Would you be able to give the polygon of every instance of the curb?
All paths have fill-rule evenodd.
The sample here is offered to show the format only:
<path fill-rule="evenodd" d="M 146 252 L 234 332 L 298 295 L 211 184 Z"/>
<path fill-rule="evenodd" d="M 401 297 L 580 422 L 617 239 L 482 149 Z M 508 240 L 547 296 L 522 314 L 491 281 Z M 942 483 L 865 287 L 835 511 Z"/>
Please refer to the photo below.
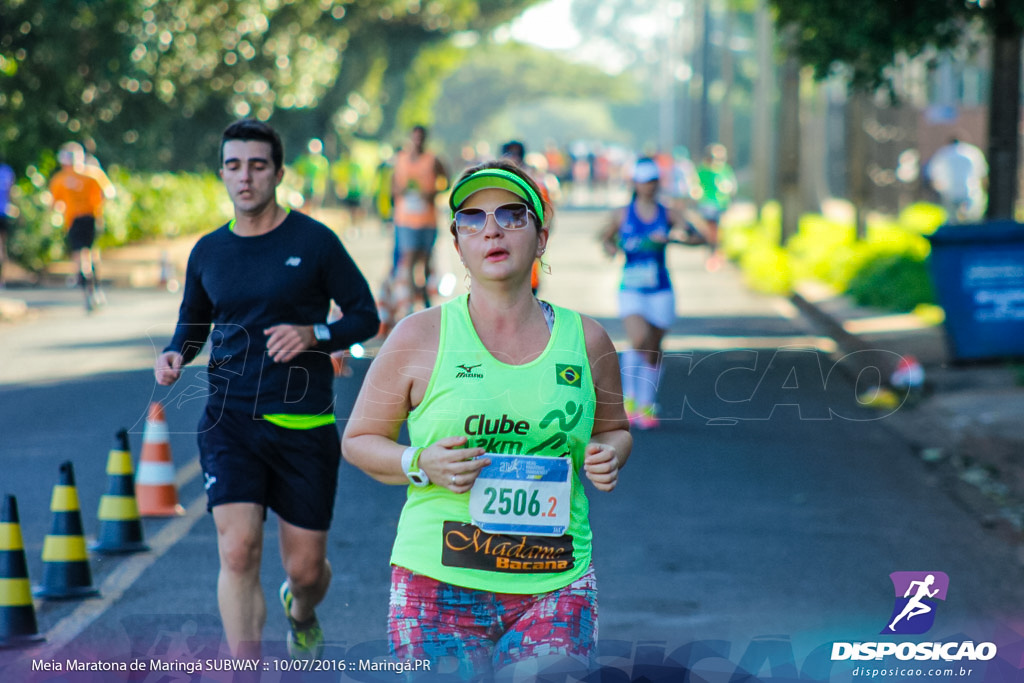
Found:
<path fill-rule="evenodd" d="M 870 348 L 861 338 L 847 331 L 843 325 L 834 317 L 828 314 L 800 291 L 796 290 L 790 295 L 790 302 L 802 313 L 813 321 L 826 335 L 834 340 L 840 348 L 847 352 L 856 351 L 865 351 Z"/>
<path fill-rule="evenodd" d="M 1020 416 L 1024 414 L 1024 389 L 1014 380 L 1012 369 L 1005 364 L 951 366 L 945 354 L 936 354 L 936 342 L 946 343 L 939 329 L 923 326 L 915 333 L 900 337 L 900 352 L 850 331 L 845 325 L 871 313 L 850 307 L 838 297 L 822 297 L 814 291 L 797 291 L 789 299 L 811 324 L 835 341 L 843 360 L 838 364 L 855 382 L 866 370 L 878 371 L 885 386 L 903 398 L 884 422 L 889 430 L 911 448 L 936 483 L 976 517 L 981 525 L 1013 544 L 1024 544 L 1024 434 L 1019 430 Z M 923 388 L 911 395 L 891 387 L 891 373 L 902 354 L 921 355 L 928 374 Z"/>
<path fill-rule="evenodd" d="M 878 344 L 870 343 L 860 336 L 847 330 L 842 320 L 826 311 L 824 307 L 815 302 L 815 297 L 805 293 L 798 288 L 790 295 L 790 302 L 823 333 L 835 341 L 841 356 L 838 366 L 852 379 L 856 381 L 866 370 L 879 373 L 879 381 L 884 388 L 893 390 L 891 379 L 904 355 L 899 352 L 885 348 Z"/>

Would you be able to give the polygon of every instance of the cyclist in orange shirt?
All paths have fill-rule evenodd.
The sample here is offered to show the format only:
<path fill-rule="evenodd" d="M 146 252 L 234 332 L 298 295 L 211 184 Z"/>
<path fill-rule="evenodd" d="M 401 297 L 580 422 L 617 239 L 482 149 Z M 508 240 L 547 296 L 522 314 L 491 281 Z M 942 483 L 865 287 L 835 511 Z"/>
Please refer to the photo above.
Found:
<path fill-rule="evenodd" d="M 101 170 L 89 168 L 86 163 L 85 152 L 80 144 L 71 142 L 64 145 L 58 152 L 58 159 L 62 169 L 51 179 L 49 188 L 53 199 L 53 207 L 63 215 L 67 249 L 78 271 L 78 282 L 85 292 L 87 311 L 91 311 L 99 302 L 97 270 L 92 250 L 97 231 L 97 225 L 101 224 L 103 201 L 112 194 L 112 187 Z"/>

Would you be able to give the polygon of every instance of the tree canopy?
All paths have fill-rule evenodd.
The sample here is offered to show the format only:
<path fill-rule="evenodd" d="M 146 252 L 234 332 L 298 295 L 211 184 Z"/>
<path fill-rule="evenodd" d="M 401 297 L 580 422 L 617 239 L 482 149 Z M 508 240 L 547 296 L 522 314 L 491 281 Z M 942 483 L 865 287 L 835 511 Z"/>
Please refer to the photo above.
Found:
<path fill-rule="evenodd" d="M 779 24 L 796 30 L 791 48 L 803 63 L 813 66 L 818 77 L 824 78 L 843 65 L 853 88 L 863 91 L 875 89 L 881 85 L 892 86 L 893 72 L 888 70 L 900 53 L 915 57 L 931 46 L 941 50 L 958 45 L 963 41 L 971 21 L 984 26 L 991 39 L 991 94 L 988 123 L 990 179 L 987 218 L 1008 219 L 1014 216 L 1017 192 L 1021 75 L 1021 53 L 1024 30 L 1024 4 L 1018 0 L 899 0 L 771 0 L 777 11 Z"/>
<path fill-rule="evenodd" d="M 100 153 L 130 166 L 155 169 L 191 169 L 207 165 L 222 127 L 232 119 L 247 116 L 268 119 L 302 137 L 321 135 L 332 129 L 358 134 L 376 134 L 392 123 L 406 85 L 405 74 L 423 47 L 462 31 L 485 31 L 516 16 L 536 0 L 358 0 L 308 2 L 294 0 L 7 0 L 0 28 L 0 156 L 20 171 L 68 139 L 93 139 Z"/>
<path fill-rule="evenodd" d="M 469 50 L 460 68 L 441 83 L 444 119 L 438 122 L 435 131 L 438 136 L 453 146 L 485 136 L 495 117 L 520 105 L 534 107 L 554 98 L 600 100 L 605 103 L 630 101 L 637 98 L 637 88 L 631 80 L 623 76 L 613 77 L 593 66 L 568 63 L 543 50 L 515 43 L 496 44 L 484 43 Z"/>
<path fill-rule="evenodd" d="M 900 52 L 915 56 L 930 46 L 940 49 L 955 47 L 964 39 L 966 25 L 974 20 L 983 21 L 994 30 L 1008 24 L 1024 27 L 1024 4 L 1010 0 L 856 0 L 772 0 L 780 26 L 797 25 L 796 51 L 802 62 L 814 67 L 817 76 L 824 79 L 838 68 L 845 68 L 854 87 L 873 89 L 888 82 L 887 70 Z"/>

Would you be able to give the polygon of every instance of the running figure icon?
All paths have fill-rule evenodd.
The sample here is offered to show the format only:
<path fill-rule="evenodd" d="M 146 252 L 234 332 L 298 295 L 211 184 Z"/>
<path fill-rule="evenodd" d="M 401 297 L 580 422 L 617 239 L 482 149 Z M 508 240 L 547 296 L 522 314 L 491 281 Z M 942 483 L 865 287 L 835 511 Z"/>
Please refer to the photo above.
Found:
<path fill-rule="evenodd" d="M 903 597 L 910 597 L 904 608 L 899 614 L 889 625 L 889 630 L 894 631 L 897 623 L 904 618 L 909 621 L 913 617 L 931 612 L 933 607 L 923 602 L 923 598 L 933 598 L 939 593 L 939 589 L 929 590 L 936 580 L 934 574 L 928 574 L 924 580 L 911 582 Z M 916 592 L 913 597 L 909 596 L 916 588 Z"/>

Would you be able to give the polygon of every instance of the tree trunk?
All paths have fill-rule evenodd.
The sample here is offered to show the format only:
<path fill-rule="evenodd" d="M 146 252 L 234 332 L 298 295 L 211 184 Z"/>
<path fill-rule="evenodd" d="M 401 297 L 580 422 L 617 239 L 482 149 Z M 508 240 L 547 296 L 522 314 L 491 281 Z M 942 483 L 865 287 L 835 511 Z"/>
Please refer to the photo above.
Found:
<path fill-rule="evenodd" d="M 800 64 L 794 50 L 795 32 L 792 27 L 786 27 L 784 41 L 786 54 L 782 78 L 778 154 L 778 184 L 782 208 L 780 243 L 784 245 L 798 230 L 801 208 L 800 175 L 801 142 L 800 119 Z"/>
<path fill-rule="evenodd" d="M 850 93 L 847 105 L 847 191 L 854 210 L 856 234 L 858 240 L 866 239 L 867 159 L 867 141 L 864 129 L 864 120 L 866 112 L 868 95 L 862 91 L 858 90 Z"/>
<path fill-rule="evenodd" d="M 827 99 L 825 89 L 821 83 L 814 81 L 806 89 L 812 92 L 802 107 L 801 141 L 802 145 L 800 163 L 801 206 L 803 213 L 820 213 L 824 201 L 828 194 L 826 160 L 827 149 L 826 128 Z"/>
<path fill-rule="evenodd" d="M 997 17 L 993 24 L 992 69 L 992 94 L 989 112 L 989 151 L 988 158 L 990 169 L 989 198 L 986 218 L 990 220 L 1014 219 L 1018 186 L 1018 178 L 1022 29 L 1014 23 L 1006 10 L 1008 2 L 1004 0 L 995 4 Z"/>

